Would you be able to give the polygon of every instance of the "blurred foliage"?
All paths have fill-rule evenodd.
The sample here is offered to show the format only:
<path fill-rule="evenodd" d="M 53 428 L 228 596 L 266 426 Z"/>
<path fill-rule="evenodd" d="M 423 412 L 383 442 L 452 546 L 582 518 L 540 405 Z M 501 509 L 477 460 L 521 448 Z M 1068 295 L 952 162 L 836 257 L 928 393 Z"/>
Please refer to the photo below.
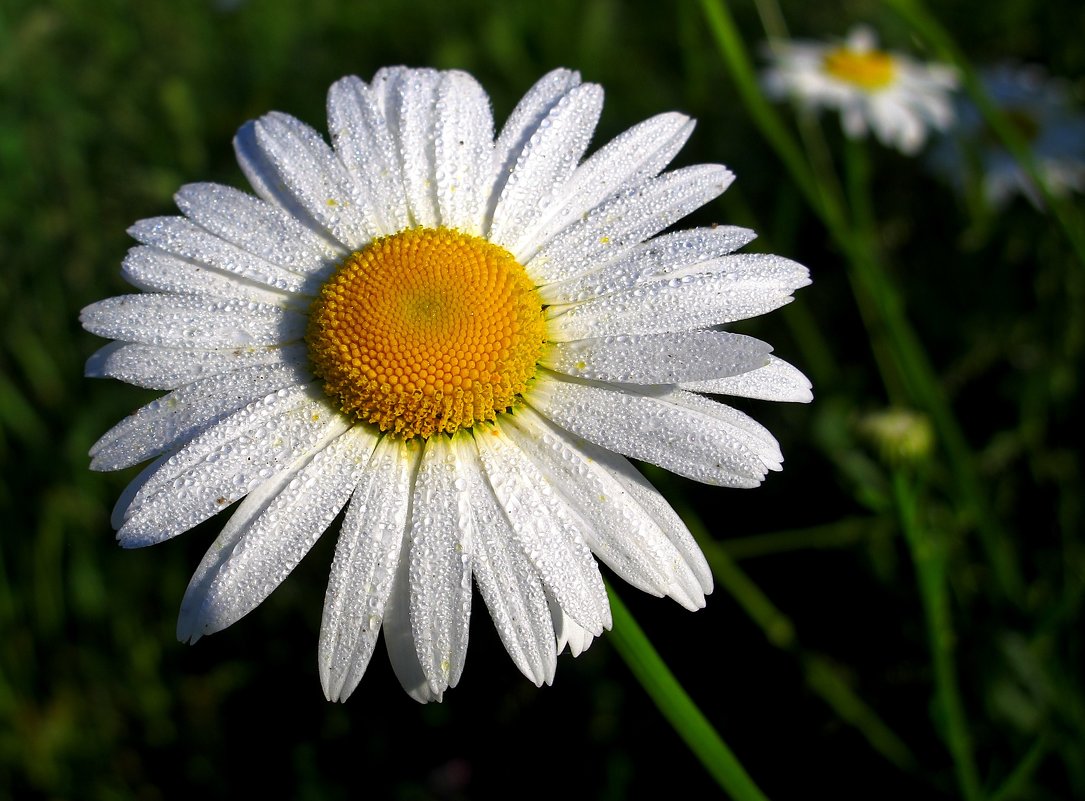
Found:
<path fill-rule="evenodd" d="M 537 690 L 515 672 L 483 613 L 475 618 L 469 670 L 444 704 L 420 707 L 403 695 L 380 653 L 346 705 L 326 704 L 315 673 L 317 629 L 333 538 L 326 537 L 268 603 L 234 627 L 191 648 L 175 642 L 172 626 L 186 582 L 221 521 L 151 550 L 125 553 L 113 545 L 108 510 L 135 470 L 101 476 L 88 471 L 86 449 L 117 419 L 154 396 L 131 387 L 82 379 L 82 362 L 102 343 L 79 329 L 77 311 L 87 303 L 125 290 L 117 270 L 134 220 L 172 212 L 171 194 L 185 182 L 208 180 L 243 185 L 228 142 L 239 124 L 274 107 L 323 129 L 324 92 L 333 79 L 395 63 L 467 68 L 487 87 L 499 121 L 538 76 L 558 64 L 574 67 L 608 91 L 597 143 L 653 113 L 679 108 L 700 122 L 680 163 L 724 162 L 738 173 L 735 186 L 691 221 L 748 224 L 761 234 L 754 247 L 793 257 L 811 267 L 815 282 L 786 310 L 742 325 L 814 377 L 816 402 L 808 407 L 742 404 L 781 439 L 787 468 L 756 492 L 720 491 L 649 471 L 704 541 L 720 587 L 700 614 L 626 591 L 622 596 L 675 674 L 770 798 L 814 792 L 840 798 L 959 798 L 962 759 L 974 761 L 980 797 L 1038 799 L 1085 797 L 1082 606 L 1085 577 L 1080 440 L 1071 433 L 1081 401 L 1083 322 L 1079 296 L 1083 267 L 1047 216 L 1020 200 L 994 217 L 965 204 L 912 160 L 873 145 L 866 149 L 875 186 L 874 231 L 895 287 L 972 454 L 991 518 L 1023 584 L 1019 596 L 1001 588 L 923 409 L 902 409 L 882 380 L 839 248 L 807 207 L 743 107 L 697 5 L 607 0 L 503 3 L 251 0 L 148 1 L 4 0 L 0 7 L 0 423 L 0 632 L 0 797 L 98 800 L 243 797 L 440 799 L 577 794 L 603 799 L 654 797 L 660 787 L 701 797 L 716 787 L 660 716 L 604 638 L 581 658 L 562 657 L 554 687 Z M 936 13 L 975 65 L 1010 59 L 1042 65 L 1083 94 L 1085 7 L 1069 0 L 961 0 Z M 781 7 L 793 35 L 840 36 L 856 20 L 876 25 L 889 45 L 923 54 L 921 40 L 881 3 L 858 0 Z M 921 448 L 886 441 L 878 425 L 891 412 L 920 427 Z M 755 5 L 734 3 L 735 21 L 753 52 L 765 35 Z M 969 753 L 962 758 L 941 690 L 955 684 Z M 829 148 L 842 151 L 835 118 L 824 119 Z"/>

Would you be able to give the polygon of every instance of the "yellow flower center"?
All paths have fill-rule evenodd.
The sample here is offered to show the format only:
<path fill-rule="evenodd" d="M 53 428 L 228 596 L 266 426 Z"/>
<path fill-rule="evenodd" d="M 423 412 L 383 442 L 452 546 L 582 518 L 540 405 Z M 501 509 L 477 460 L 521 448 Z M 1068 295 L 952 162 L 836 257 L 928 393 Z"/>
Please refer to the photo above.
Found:
<path fill-rule="evenodd" d="M 867 90 L 879 90 L 891 84 L 895 76 L 896 65 L 892 56 L 886 52 L 875 50 L 855 51 L 842 46 L 826 53 L 823 60 L 823 67 L 826 73 L 838 79 Z"/>
<path fill-rule="evenodd" d="M 536 371 L 546 334 L 541 302 L 525 270 L 507 250 L 481 239 L 448 228 L 416 228 L 378 239 L 346 258 L 324 285 L 312 307 L 306 337 L 312 368 L 344 413 L 406 438 L 453 432 L 496 417 L 513 406 Z"/>

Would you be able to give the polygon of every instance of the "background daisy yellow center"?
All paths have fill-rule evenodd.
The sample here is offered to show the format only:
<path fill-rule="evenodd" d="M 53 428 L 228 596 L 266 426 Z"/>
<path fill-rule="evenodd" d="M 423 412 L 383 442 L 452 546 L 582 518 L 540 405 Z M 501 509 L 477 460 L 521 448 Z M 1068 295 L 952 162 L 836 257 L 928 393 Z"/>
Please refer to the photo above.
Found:
<path fill-rule="evenodd" d="M 350 255 L 323 286 L 312 308 L 306 339 L 314 370 L 345 413 L 407 438 L 467 428 L 512 407 L 534 374 L 545 337 L 542 304 L 524 268 L 504 249 L 480 238 L 446 228 L 415 228 L 372 241 L 366 248 Z"/>
<path fill-rule="evenodd" d="M 823 66 L 826 73 L 836 78 L 868 90 L 881 89 L 893 82 L 896 67 L 893 57 L 886 52 L 875 50 L 857 51 L 842 47 L 829 51 L 824 57 Z"/>

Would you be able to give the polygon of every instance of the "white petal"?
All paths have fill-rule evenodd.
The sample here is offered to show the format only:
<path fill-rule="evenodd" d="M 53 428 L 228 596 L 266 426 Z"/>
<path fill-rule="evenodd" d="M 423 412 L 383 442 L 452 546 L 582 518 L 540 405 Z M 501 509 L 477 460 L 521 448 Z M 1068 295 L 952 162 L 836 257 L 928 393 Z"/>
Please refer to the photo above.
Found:
<path fill-rule="evenodd" d="M 139 246 L 130 249 L 122 264 L 122 276 L 132 285 L 145 292 L 171 293 L 189 295 L 209 295 L 225 299 L 230 298 L 249 300 L 269 305 L 285 307 L 298 303 L 298 297 L 291 292 L 278 290 L 257 282 L 167 253 L 154 247 Z"/>
<path fill-rule="evenodd" d="M 703 328 L 760 315 L 789 303 L 794 290 L 809 283 L 808 270 L 796 263 L 781 257 L 763 254 L 738 254 L 690 266 L 648 282 L 570 307 L 552 307 L 548 310 L 550 339 L 557 341 L 606 336 L 659 333 Z"/>
<path fill-rule="evenodd" d="M 697 578 L 678 551 L 655 522 L 625 491 L 621 484 L 603 467 L 577 446 L 565 432 L 554 428 L 528 408 L 512 416 L 504 427 L 508 434 L 544 471 L 564 499 L 588 524 L 583 530 L 592 552 L 623 579 L 639 589 L 657 596 L 668 596 L 692 611 L 704 607 L 704 597 Z"/>
<path fill-rule="evenodd" d="M 675 389 L 665 389 L 657 395 L 666 401 L 704 415 L 727 427 L 752 450 L 757 453 L 764 466 L 771 470 L 777 471 L 781 469 L 783 458 L 778 442 L 768 429 L 746 414 L 730 406 L 691 392 Z"/>
<path fill-rule="evenodd" d="M 730 171 L 719 165 L 697 165 L 666 173 L 624 190 L 593 210 L 583 219 L 570 226 L 544 246 L 524 264 L 528 272 L 539 285 L 567 279 L 591 271 L 601 262 L 613 260 L 724 192 L 735 177 Z"/>
<path fill-rule="evenodd" d="M 415 645 L 410 616 L 409 547 L 409 539 L 405 535 L 391 592 L 386 603 L 383 627 L 384 638 L 392 668 L 403 689 L 414 700 L 423 703 L 442 700 L 442 695 L 435 694 L 421 666 Z"/>
<path fill-rule="evenodd" d="M 509 519 L 517 543 L 539 574 L 545 588 L 555 597 L 566 612 L 584 627 L 597 634 L 610 625 L 609 605 L 598 567 L 583 537 L 584 524 L 550 488 L 550 482 L 532 462 L 496 427 L 475 428 L 475 436 L 484 470 L 498 500 Z"/>
<path fill-rule="evenodd" d="M 328 238 L 308 228 L 279 206 L 262 200 L 232 187 L 211 183 L 198 183 L 182 186 L 173 198 L 184 215 L 202 228 L 260 258 L 303 275 L 322 270 L 346 255 L 346 251 Z"/>
<path fill-rule="evenodd" d="M 241 127 L 234 141 L 239 163 L 257 193 L 267 200 L 281 205 L 315 230 L 328 232 L 336 241 L 349 250 L 365 245 L 376 233 L 376 225 L 368 218 L 365 198 L 361 198 L 357 187 L 331 149 L 315 130 L 289 115 L 273 112 Z"/>
<path fill-rule="evenodd" d="M 514 533 L 481 469 L 473 440 L 461 437 L 453 440 L 460 468 L 471 499 L 471 513 L 474 523 L 473 574 L 502 642 L 517 667 L 538 686 L 552 683 L 556 666 L 555 635 L 545 593 L 538 574 L 516 544 Z"/>
<path fill-rule="evenodd" d="M 493 116 L 488 97 L 476 80 L 464 72 L 451 71 L 442 73 L 437 89 L 434 151 L 436 190 L 441 222 L 444 226 L 454 228 L 476 236 L 482 233 L 482 217 L 490 183 L 494 130 Z"/>
<path fill-rule="evenodd" d="M 204 431 L 161 465 L 156 473 L 146 481 L 128 508 L 117 538 L 124 547 L 141 547 L 159 542 L 182 533 L 243 497 L 323 441 L 340 433 L 347 425 L 346 418 L 331 409 L 323 398 L 309 398 L 310 388 L 303 387 L 293 390 L 281 390 L 249 405 Z"/>
<path fill-rule="evenodd" d="M 308 382 L 303 365 L 295 367 L 277 365 L 272 367 L 256 366 L 222 375 L 201 379 L 152 402 L 121 421 L 100 438 L 90 450 L 92 470 L 116 470 L 136 464 L 176 447 L 247 404 L 279 389 Z"/>
<path fill-rule="evenodd" d="M 568 644 L 571 655 L 575 658 L 588 649 L 595 638 L 594 634 L 581 626 L 563 611 L 554 598 L 550 595 L 549 600 L 556 637 L 556 651 L 560 654 Z"/>
<path fill-rule="evenodd" d="M 541 298 L 548 306 L 585 301 L 631 287 L 637 283 L 648 283 L 653 279 L 692 265 L 707 262 L 732 252 L 753 240 L 756 236 L 752 230 L 731 226 L 717 226 L 712 228 L 695 228 L 660 235 L 642 243 L 617 260 L 600 264 L 598 269 L 564 281 L 546 285 L 540 289 Z"/>
<path fill-rule="evenodd" d="M 391 134 L 398 151 L 411 220 L 413 224 L 433 228 L 441 224 L 436 194 L 434 139 L 436 91 L 440 76 L 437 71 L 429 69 L 413 69 L 397 73 L 389 87 L 388 106 L 385 113 Z"/>
<path fill-rule="evenodd" d="M 539 363 L 551 369 L 580 378 L 639 384 L 673 384 L 747 373 L 765 365 L 771 346 L 751 337 L 720 331 L 687 331 L 670 333 L 596 338 L 555 343 L 545 351 Z"/>
<path fill-rule="evenodd" d="M 531 406 L 562 427 L 602 447 L 642 461 L 646 461 L 697 481 L 721 486 L 754 487 L 761 483 L 768 470 L 759 451 L 749 444 L 750 434 L 727 421 L 697 410 L 677 405 L 665 392 L 654 395 L 634 393 L 631 388 L 621 389 L 574 383 L 539 374 L 528 399 Z"/>
<path fill-rule="evenodd" d="M 813 398 L 811 382 L 797 368 L 782 360 L 770 355 L 768 365 L 740 374 L 713 380 L 682 383 L 682 388 L 699 392 L 714 394 L 722 394 L 786 402 L 810 402 Z"/>
<path fill-rule="evenodd" d="M 560 68 L 551 71 L 538 80 L 521 99 L 505 123 L 495 144 L 491 169 L 491 192 L 485 211 L 485 219 L 492 219 L 494 209 L 517 160 L 530 138 L 541 122 L 563 96 L 580 84 L 580 75 L 576 72 Z"/>
<path fill-rule="evenodd" d="M 187 296 L 168 294 L 138 294 L 112 297 L 87 306 L 81 311 L 80 320 L 87 331 L 102 337 L 152 345 L 208 349 L 281 344 L 303 337 L 307 320 L 304 315 L 265 304 L 241 300 L 227 300 L 205 296 Z"/>
<path fill-rule="evenodd" d="M 408 447 L 400 440 L 385 436 L 376 448 L 347 509 L 337 544 L 325 599 L 318 650 L 321 681 L 328 700 L 345 701 L 358 685 L 370 661 L 384 617 L 396 574 L 407 525 L 411 483 L 418 447 Z"/>
<path fill-rule="evenodd" d="M 409 227 L 410 223 L 399 157 L 381 107 L 381 99 L 376 90 L 369 87 L 354 75 L 335 82 L 329 90 L 327 102 L 330 136 L 337 154 L 360 187 L 361 194 L 372 199 L 371 209 L 383 235 L 389 235 Z"/>
<path fill-rule="evenodd" d="M 446 688 L 456 685 L 461 674 L 467 650 L 471 597 L 471 562 L 473 526 L 470 510 L 471 499 L 447 436 L 435 436 L 428 439 L 416 477 L 411 508 L 409 567 L 411 625 L 419 662 L 434 695 L 440 697 Z"/>
<path fill-rule="evenodd" d="M 580 448 L 591 458 L 606 469 L 628 494 L 655 523 L 676 548 L 685 564 L 692 571 L 705 595 L 709 594 L 713 588 L 712 574 L 703 554 L 685 524 L 666 500 L 630 462 L 620 455 L 598 447 L 588 442 L 580 442 Z"/>
<path fill-rule="evenodd" d="M 562 189 L 586 150 L 602 110 L 603 90 L 596 84 L 584 84 L 576 86 L 560 97 L 532 131 L 518 154 L 504 185 L 494 211 L 488 238 L 509 250 L 522 263 L 524 259 L 518 245 L 529 229 L 553 203 L 562 197 Z"/>
<path fill-rule="evenodd" d="M 86 377 L 110 377 L 138 386 L 153 389 L 174 389 L 201 378 L 259 365 L 304 364 L 307 359 L 306 345 L 302 344 L 279 347 L 254 347 L 212 350 L 166 347 L 135 343 L 113 342 L 98 350 L 88 358 L 85 368 Z"/>
<path fill-rule="evenodd" d="M 253 610 L 286 578 L 332 522 L 349 498 L 360 478 L 371 453 L 375 437 L 363 427 L 343 430 L 341 436 L 325 444 L 300 467 L 278 493 L 261 504 L 259 510 L 247 509 L 238 535 L 229 534 L 230 546 L 216 542 L 191 582 L 182 604 L 180 633 L 190 639 L 222 630 Z"/>
<path fill-rule="evenodd" d="M 665 113 L 648 119 L 621 134 L 596 152 L 575 170 L 563 189 L 559 201 L 546 210 L 542 218 L 517 244 L 517 251 L 522 254 L 534 253 L 543 244 L 564 228 L 587 213 L 605 199 L 625 186 L 638 184 L 656 175 L 671 161 L 687 140 L 695 125 L 687 116 L 677 113 Z"/>

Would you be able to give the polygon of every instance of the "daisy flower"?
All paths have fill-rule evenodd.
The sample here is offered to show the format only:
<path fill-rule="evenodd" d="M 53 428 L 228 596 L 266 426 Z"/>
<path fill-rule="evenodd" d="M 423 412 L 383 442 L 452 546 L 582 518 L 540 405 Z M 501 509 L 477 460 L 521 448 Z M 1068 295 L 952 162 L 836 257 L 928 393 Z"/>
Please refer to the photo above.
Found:
<path fill-rule="evenodd" d="M 845 134 L 852 139 L 865 137 L 869 129 L 884 144 L 898 149 L 906 154 L 915 154 L 923 144 L 929 129 L 946 130 L 954 119 L 950 94 L 957 84 L 956 72 L 949 66 L 922 63 L 902 54 L 878 50 L 875 33 L 866 26 L 856 26 L 844 42 L 829 44 L 805 41 L 772 42 L 767 52 L 773 63 L 763 74 L 764 87 L 771 96 L 792 99 L 808 109 L 838 109 Z"/>
<path fill-rule="evenodd" d="M 186 642 L 225 628 L 255 608 L 280 584 L 344 508 L 326 595 L 318 647 L 321 682 L 329 700 L 344 700 L 361 680 L 381 630 L 392 665 L 405 690 L 418 701 L 440 700 L 463 671 L 475 584 L 516 667 L 538 685 L 553 681 L 556 657 L 567 645 L 575 656 L 612 624 L 597 558 L 633 586 L 697 610 L 713 585 L 708 567 L 686 527 L 626 457 L 714 485 L 753 488 L 782 463 L 778 444 L 762 425 L 703 393 L 793 401 L 810 400 L 808 381 L 756 339 L 724 331 L 719 326 L 776 309 L 809 280 L 805 268 L 781 257 L 732 253 L 755 237 L 749 230 L 723 226 L 659 233 L 724 191 L 734 176 L 721 165 L 698 165 L 662 173 L 691 133 L 693 121 L 675 112 L 646 119 L 584 159 L 602 105 L 603 91 L 567 69 L 548 73 L 526 94 L 496 137 L 489 99 L 478 83 L 464 72 L 390 67 L 367 83 L 350 76 L 332 85 L 327 99 L 331 147 L 315 130 L 276 111 L 241 127 L 233 143 L 255 196 L 215 183 L 184 185 L 175 196 L 182 215 L 142 220 L 129 230 L 138 243 L 123 261 L 123 276 L 141 292 L 93 303 L 81 313 L 87 331 L 115 340 L 88 359 L 87 374 L 170 391 L 109 430 L 91 449 L 94 470 L 116 470 L 154 459 L 121 495 L 113 516 L 121 545 L 134 548 L 166 541 L 240 501 L 196 571 L 182 602 L 177 635 Z"/>
<path fill-rule="evenodd" d="M 980 77 L 988 94 L 1030 147 L 1042 177 L 1050 191 L 1059 196 L 1085 191 L 1085 114 L 1074 106 L 1063 84 L 1047 76 L 1040 68 L 1005 64 L 984 70 Z M 993 206 L 1002 208 L 1016 194 L 1024 195 L 1037 209 L 1043 205 L 1039 191 L 1014 157 L 988 127 L 974 104 L 963 98 L 958 102 L 956 140 L 944 139 L 931 155 L 931 166 L 961 190 L 970 176 L 978 176 L 985 199 Z"/>

